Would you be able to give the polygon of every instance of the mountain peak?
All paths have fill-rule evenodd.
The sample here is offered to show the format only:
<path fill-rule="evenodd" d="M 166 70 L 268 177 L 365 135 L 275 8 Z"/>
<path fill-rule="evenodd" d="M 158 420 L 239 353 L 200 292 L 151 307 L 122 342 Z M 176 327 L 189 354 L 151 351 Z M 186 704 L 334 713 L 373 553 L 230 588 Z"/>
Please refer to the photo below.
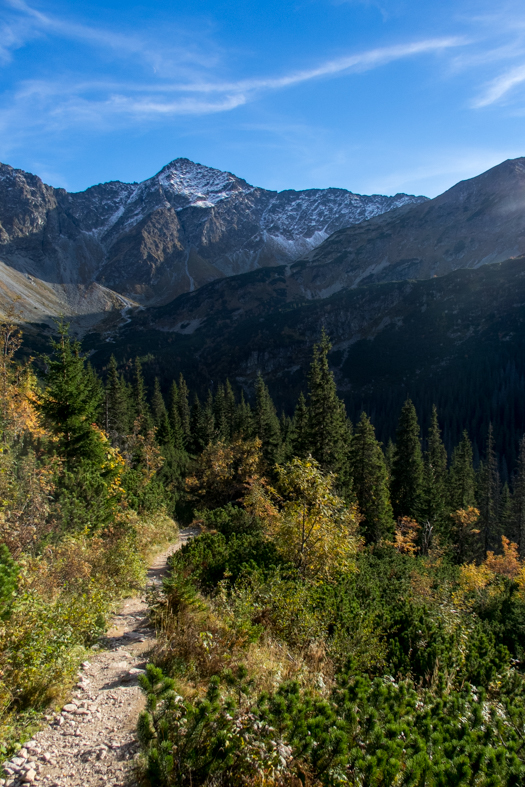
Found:
<path fill-rule="evenodd" d="M 188 198 L 192 204 L 202 207 L 211 207 L 236 192 L 242 192 L 247 193 L 253 190 L 252 186 L 232 173 L 205 166 L 185 158 L 177 158 L 168 164 L 153 178 L 166 188 Z"/>

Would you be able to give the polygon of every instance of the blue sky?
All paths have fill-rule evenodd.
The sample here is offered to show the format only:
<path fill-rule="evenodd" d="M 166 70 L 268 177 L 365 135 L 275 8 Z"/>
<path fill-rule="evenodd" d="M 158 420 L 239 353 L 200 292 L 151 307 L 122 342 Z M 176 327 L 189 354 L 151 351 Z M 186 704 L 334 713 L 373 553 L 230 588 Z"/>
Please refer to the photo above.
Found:
<path fill-rule="evenodd" d="M 493 2 L 462 0 L 267 0 L 261 3 L 250 0 L 157 0 L 153 3 L 111 0 L 0 0 L 0 161 L 36 173 L 52 185 L 77 190 L 108 180 L 142 181 L 179 156 L 235 173 L 255 185 L 276 189 L 338 186 L 357 192 L 393 194 L 400 191 L 435 196 L 459 180 L 478 174 L 506 158 L 525 155 L 525 5 L 521 2 Z"/>

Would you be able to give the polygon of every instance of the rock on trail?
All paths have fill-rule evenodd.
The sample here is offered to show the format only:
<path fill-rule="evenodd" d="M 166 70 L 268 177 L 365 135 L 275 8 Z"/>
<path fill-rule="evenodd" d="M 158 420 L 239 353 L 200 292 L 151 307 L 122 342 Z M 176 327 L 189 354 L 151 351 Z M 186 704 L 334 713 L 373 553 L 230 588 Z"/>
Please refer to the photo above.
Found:
<path fill-rule="evenodd" d="M 104 642 L 107 649 L 95 654 L 82 664 L 77 684 L 71 698 L 52 719 L 48 727 L 40 731 L 10 760 L 3 765 L 9 778 L 0 781 L 7 787 L 19 787 L 32 784 L 48 787 L 116 787 L 135 783 L 133 763 L 139 748 L 135 733 L 138 715 L 143 706 L 143 696 L 138 684 L 138 676 L 144 671 L 156 634 L 149 626 L 147 602 L 144 595 L 128 599 L 113 620 Z M 166 570 L 168 557 L 196 533 L 191 529 L 180 531 L 180 540 L 156 558 L 148 572 L 148 586 L 159 584 Z"/>

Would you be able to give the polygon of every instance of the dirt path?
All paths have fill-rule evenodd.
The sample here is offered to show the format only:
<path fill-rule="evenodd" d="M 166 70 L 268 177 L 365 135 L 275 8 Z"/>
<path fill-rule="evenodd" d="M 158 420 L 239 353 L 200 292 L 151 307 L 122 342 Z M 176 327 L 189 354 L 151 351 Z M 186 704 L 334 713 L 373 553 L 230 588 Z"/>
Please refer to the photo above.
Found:
<path fill-rule="evenodd" d="M 104 643 L 107 649 L 96 654 L 82 665 L 79 679 L 71 699 L 53 719 L 49 726 L 35 735 L 16 756 L 3 766 L 10 776 L 4 783 L 8 787 L 16 787 L 23 784 L 36 784 L 48 787 L 101 787 L 134 784 L 132 762 L 138 750 L 135 729 L 138 715 L 143 706 L 143 697 L 138 685 L 138 676 L 146 666 L 148 654 L 154 642 L 155 633 L 148 625 L 146 601 L 144 595 L 128 599 L 113 620 Z M 160 584 L 169 556 L 196 533 L 189 530 L 181 530 L 180 541 L 158 556 L 148 571 L 148 585 Z"/>

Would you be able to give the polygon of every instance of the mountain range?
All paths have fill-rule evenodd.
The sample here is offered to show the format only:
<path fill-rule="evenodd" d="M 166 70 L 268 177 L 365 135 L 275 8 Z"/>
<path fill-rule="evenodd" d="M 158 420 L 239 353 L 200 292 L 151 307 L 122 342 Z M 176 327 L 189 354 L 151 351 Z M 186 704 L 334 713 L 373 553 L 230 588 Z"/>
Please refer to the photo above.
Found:
<path fill-rule="evenodd" d="M 75 195 L 45 185 L 36 177 L 3 165 L 0 172 L 0 274 L 4 304 L 17 292 L 31 347 L 40 347 L 53 314 L 71 315 L 94 364 L 103 370 L 113 352 L 124 370 L 135 355 L 143 358 L 145 373 L 166 383 L 181 371 L 200 393 L 228 377 L 250 396 L 257 373 L 262 372 L 279 404 L 288 409 L 304 386 L 311 349 L 324 324 L 334 344 L 330 359 L 340 391 L 353 418 L 364 407 L 373 418 L 382 441 L 392 436 L 401 401 L 409 394 L 425 417 L 434 401 L 440 408 L 448 447 L 457 442 L 459 425 L 467 425 L 479 454 L 489 421 L 497 425 L 499 446 L 513 464 L 518 437 L 525 431 L 525 180 L 525 158 L 507 161 L 476 177 L 457 184 L 434 200 L 407 195 L 365 197 L 339 189 L 273 192 L 253 187 L 237 177 L 179 158 L 142 184 L 109 183 Z"/>
<path fill-rule="evenodd" d="M 177 158 L 153 177 L 141 183 L 112 182 L 92 187 L 81 193 L 71 193 L 45 185 L 37 176 L 0 164 L 0 277 L 4 299 L 18 295 L 24 318 L 34 323 L 64 313 L 86 327 L 96 325 L 102 314 L 127 307 L 158 305 L 214 280 L 268 266 L 296 261 L 318 246 L 335 231 L 407 204 L 421 203 L 425 198 L 399 194 L 393 197 L 357 195 L 342 189 L 273 192 L 252 186 L 237 176 Z"/>

